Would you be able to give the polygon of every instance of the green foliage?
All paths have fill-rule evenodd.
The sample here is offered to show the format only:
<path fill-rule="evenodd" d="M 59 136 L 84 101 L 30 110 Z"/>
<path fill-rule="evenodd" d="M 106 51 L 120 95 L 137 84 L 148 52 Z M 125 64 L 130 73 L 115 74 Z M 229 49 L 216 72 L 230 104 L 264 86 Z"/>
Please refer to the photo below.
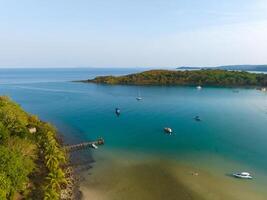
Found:
<path fill-rule="evenodd" d="M 267 86 L 267 74 L 260 74 L 250 73 L 242 71 L 236 71 L 214 70 L 206 70 L 184 71 L 156 70 L 151 70 L 140 73 L 123 76 L 116 77 L 112 76 L 101 76 L 89 81 L 89 82 L 109 84 L 117 84 L 140 85 L 194 85 L 217 86 Z"/>
<path fill-rule="evenodd" d="M 10 134 L 15 135 L 17 135 L 21 137 L 25 137 L 26 136 L 28 131 L 26 127 L 27 127 L 28 123 L 28 118 L 27 113 L 24 112 L 20 107 L 20 106 L 12 102 L 12 104 L 8 97 L 0 97 L 0 120 L 5 127 L 5 128 L 9 130 Z"/>
<path fill-rule="evenodd" d="M 15 191 L 17 191 L 25 189 L 26 184 L 28 181 L 28 176 L 31 172 L 33 169 L 33 165 L 34 167 L 32 160 L 22 155 L 20 152 L 11 150 L 8 147 L 0 146 L 0 174 L 5 175 L 5 177 L 8 177 L 6 181 L 10 182 L 10 187 L 8 187 L 9 191 L 4 191 L 9 195 L 7 196 L 11 196 L 13 195 Z"/>
<path fill-rule="evenodd" d="M 49 144 L 46 144 L 44 150 L 45 148 L 45 163 L 47 167 L 50 171 L 52 171 L 60 166 L 60 162 L 61 164 L 66 162 L 66 159 L 64 154 L 62 150 L 56 145 L 55 140 L 51 140 Z"/>
<path fill-rule="evenodd" d="M 31 181 L 30 177 L 37 173 L 47 176 L 39 179 L 45 182 L 37 184 L 41 189 L 41 193 L 38 193 L 38 199 L 54 200 L 59 199 L 62 185 L 68 184 L 67 183 L 63 169 L 66 162 L 66 154 L 63 149 L 59 144 L 56 138 L 56 130 L 52 125 L 40 121 L 37 116 L 27 114 L 21 107 L 13 102 L 7 97 L 0 97 L 0 199 L 12 199 L 15 192 L 20 192 L 26 199 L 29 192 L 26 192 Z M 36 128 L 36 133 L 30 133 L 28 129 L 32 127 Z M 39 173 L 40 169 L 44 172 Z"/>
<path fill-rule="evenodd" d="M 11 182 L 9 178 L 7 178 L 7 175 L 1 172 L 0 173 L 0 198 L 1 200 L 4 199 L 2 200 L 6 199 L 9 194 L 9 192 L 11 189 Z"/>
<path fill-rule="evenodd" d="M 45 189 L 44 200 L 58 200 L 60 197 L 59 193 L 53 188 L 52 187 L 48 187 Z"/>
<path fill-rule="evenodd" d="M 18 137 L 10 137 L 6 142 L 6 146 L 8 146 L 10 150 L 12 150 L 18 152 L 22 155 L 26 157 L 26 158 L 30 158 L 31 160 L 35 160 L 37 157 L 37 147 L 34 143 L 33 141 L 29 140 L 22 139 Z M 28 159 L 24 160 L 27 161 L 27 160 Z"/>
<path fill-rule="evenodd" d="M 67 184 L 67 180 L 65 179 L 65 175 L 63 171 L 60 169 L 53 169 L 48 175 L 46 178 L 48 181 L 47 188 L 52 188 L 56 191 L 59 191 L 61 187 L 61 184 Z"/>
<path fill-rule="evenodd" d="M 2 123 L 1 121 L 0 124 L 0 144 L 3 144 L 7 140 L 9 136 L 9 132 L 6 128 Z"/>
<path fill-rule="evenodd" d="M 58 143 L 55 138 L 54 132 L 52 130 L 50 126 L 47 126 L 48 129 L 51 129 L 42 137 L 43 144 L 45 163 L 46 166 L 49 171 L 49 172 L 46 178 L 47 182 L 44 196 L 45 196 L 45 199 L 55 199 L 53 200 L 59 199 L 59 194 L 61 189 L 61 185 L 63 184 L 67 184 L 67 180 L 63 171 L 61 167 L 61 165 L 67 164 L 66 163 L 66 155 L 62 148 L 60 148 Z"/>

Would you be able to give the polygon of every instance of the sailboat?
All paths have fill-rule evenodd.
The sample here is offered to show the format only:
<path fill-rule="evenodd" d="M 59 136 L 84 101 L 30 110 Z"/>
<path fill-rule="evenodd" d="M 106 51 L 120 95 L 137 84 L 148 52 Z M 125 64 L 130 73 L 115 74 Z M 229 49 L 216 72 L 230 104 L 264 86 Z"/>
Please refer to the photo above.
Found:
<path fill-rule="evenodd" d="M 142 98 L 140 94 L 140 90 L 138 90 L 138 97 L 136 97 L 136 101 L 137 99 L 138 101 L 142 100 Z"/>
<path fill-rule="evenodd" d="M 136 100 L 140 101 L 141 99 L 142 101 L 142 97 L 137 97 Z"/>

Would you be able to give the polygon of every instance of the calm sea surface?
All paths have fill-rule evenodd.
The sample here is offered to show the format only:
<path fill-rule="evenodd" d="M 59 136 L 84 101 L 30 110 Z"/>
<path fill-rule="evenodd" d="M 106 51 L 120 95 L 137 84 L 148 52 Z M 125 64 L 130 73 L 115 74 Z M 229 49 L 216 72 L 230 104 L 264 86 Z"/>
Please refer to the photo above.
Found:
<path fill-rule="evenodd" d="M 267 184 L 267 93 L 252 89 L 211 88 L 205 88 L 198 90 L 194 87 L 127 86 L 116 86 L 89 84 L 70 82 L 72 80 L 78 80 L 92 78 L 98 75 L 118 75 L 141 71 L 136 69 L 0 69 L 0 95 L 8 95 L 30 113 L 39 115 L 41 119 L 54 123 L 65 137 L 66 143 L 72 143 L 104 137 L 106 144 L 98 152 L 102 151 L 132 153 L 138 157 L 144 154 L 183 162 L 195 167 L 203 169 L 210 173 L 219 174 L 227 179 L 233 179 L 227 175 L 237 171 L 250 171 L 256 178 L 249 183 L 251 187 L 260 188 Z M 175 134 L 170 137 L 163 133 L 163 127 L 171 127 Z M 121 108 L 121 117 L 116 117 L 114 113 L 116 107 Z M 143 101 L 135 101 L 139 91 L 143 97 Z M 193 119 L 197 114 L 203 120 L 199 123 Z"/>

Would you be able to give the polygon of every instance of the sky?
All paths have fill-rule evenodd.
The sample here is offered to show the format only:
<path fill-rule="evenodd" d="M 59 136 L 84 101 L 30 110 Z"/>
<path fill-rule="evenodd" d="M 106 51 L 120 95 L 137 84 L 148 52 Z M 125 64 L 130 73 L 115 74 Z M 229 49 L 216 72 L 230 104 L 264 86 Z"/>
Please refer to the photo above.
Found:
<path fill-rule="evenodd" d="M 93 0 L 0 0 L 0 67 L 164 67 L 187 66 L 210 66 L 240 64 L 267 64 L 267 0 Z"/>

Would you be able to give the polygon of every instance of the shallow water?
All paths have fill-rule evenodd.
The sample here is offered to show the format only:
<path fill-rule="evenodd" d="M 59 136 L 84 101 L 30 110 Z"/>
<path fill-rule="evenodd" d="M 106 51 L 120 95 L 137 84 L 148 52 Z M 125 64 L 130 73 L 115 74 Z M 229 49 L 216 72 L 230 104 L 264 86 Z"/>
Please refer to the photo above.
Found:
<path fill-rule="evenodd" d="M 132 153 L 108 150 L 108 152 L 98 152 L 95 156 L 98 160 L 94 165 L 93 169 L 88 173 L 84 173 L 85 180 L 80 187 L 84 193 L 84 199 L 99 199 L 103 200 L 110 199 L 115 199 L 119 200 L 128 199 L 132 200 L 139 199 L 148 199 L 161 200 L 159 199 L 200 200 L 205 199 L 210 200 L 219 199 L 226 200 L 224 199 L 262 200 L 266 199 L 267 194 L 264 187 L 260 188 L 254 187 L 253 182 L 236 179 L 223 174 L 219 174 L 201 167 L 188 164 L 187 162 L 174 160 L 163 157 Z M 231 163 L 231 165 L 237 167 L 237 163 Z M 217 172 L 222 172 L 220 168 Z"/>
<path fill-rule="evenodd" d="M 10 96 L 28 111 L 38 115 L 43 119 L 54 123 L 65 137 L 66 143 L 71 143 L 104 137 L 106 144 L 97 151 L 92 153 L 96 162 L 95 167 L 88 172 L 82 188 L 87 193 L 98 195 L 97 199 L 125 199 L 126 195 L 131 194 L 132 199 L 157 199 L 154 197 L 169 194 L 168 199 L 173 199 L 180 194 L 180 199 L 201 199 L 204 193 L 205 199 L 263 199 L 266 194 L 264 190 L 267 183 L 267 144 L 267 94 L 253 89 L 238 89 L 238 94 L 230 88 L 205 88 L 197 91 L 195 87 L 168 87 L 112 86 L 67 82 L 71 80 L 78 80 L 105 74 L 124 74 L 137 71 L 136 69 L 122 70 L 116 69 L 102 70 L 76 69 L 78 70 L 62 69 L 54 71 L 50 69 L 34 70 L 4 70 L 0 69 L 0 94 L 5 94 Z M 237 171 L 250 171 L 255 178 L 251 181 L 233 179 L 229 174 Z M 175 135 L 169 136 L 163 133 L 163 127 L 171 127 Z M 121 109 L 121 116 L 117 117 L 114 112 L 117 106 Z M 139 90 L 143 98 L 142 102 L 135 100 Z M 198 122 L 193 119 L 198 114 L 203 121 Z M 198 171 L 199 177 L 192 176 L 191 171 Z M 117 180 L 121 184 L 114 184 Z M 230 186 L 236 189 L 231 191 Z"/>

